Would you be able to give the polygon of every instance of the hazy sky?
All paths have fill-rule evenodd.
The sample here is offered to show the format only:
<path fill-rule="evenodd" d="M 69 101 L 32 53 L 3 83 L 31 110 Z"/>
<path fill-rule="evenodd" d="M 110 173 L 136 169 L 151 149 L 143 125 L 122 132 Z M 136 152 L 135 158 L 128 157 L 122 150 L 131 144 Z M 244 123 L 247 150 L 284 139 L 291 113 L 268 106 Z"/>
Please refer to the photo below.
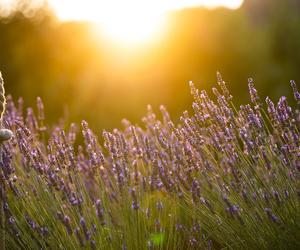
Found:
<path fill-rule="evenodd" d="M 236 8 L 240 6 L 243 0 L 150 0 L 111 0 L 107 1 L 87 0 L 50 0 L 50 4 L 54 7 L 59 17 L 66 19 L 84 19 L 88 18 L 92 15 L 98 15 L 102 12 L 106 13 L 109 12 L 113 12 L 118 7 L 123 10 L 132 8 L 138 11 L 140 9 L 147 9 L 150 11 L 160 13 L 170 10 L 199 6 L 215 7 L 218 6 L 226 6 L 230 8 Z"/>
<path fill-rule="evenodd" d="M 103 12 L 111 11 L 117 7 L 124 9 L 135 8 L 136 10 L 148 8 L 152 11 L 163 12 L 170 10 L 178 9 L 196 6 L 205 6 L 209 7 L 224 6 L 231 8 L 238 8 L 244 0 L 150 0 L 108 0 L 104 1 L 98 0 L 31 0 L 32 3 L 30 7 L 35 8 L 40 6 L 47 1 L 53 8 L 59 17 L 66 20 L 71 19 L 92 19 L 88 17 L 93 16 L 92 20 Z M 16 9 L 18 4 L 22 0 L 0 0 L 0 13 L 2 16 L 6 16 Z"/>

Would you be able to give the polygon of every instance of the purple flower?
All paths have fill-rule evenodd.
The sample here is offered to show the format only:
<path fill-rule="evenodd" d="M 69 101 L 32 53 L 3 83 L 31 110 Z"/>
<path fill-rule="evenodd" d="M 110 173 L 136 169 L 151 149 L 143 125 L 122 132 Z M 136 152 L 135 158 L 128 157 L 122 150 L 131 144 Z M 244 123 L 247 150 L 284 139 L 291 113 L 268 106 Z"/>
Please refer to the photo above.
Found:
<path fill-rule="evenodd" d="M 254 82 L 252 78 L 249 78 L 248 81 L 248 86 L 251 99 L 251 101 L 254 105 L 255 103 L 255 106 L 260 106 L 259 100 L 261 99 L 259 97 L 257 91 L 254 86 Z"/>
<path fill-rule="evenodd" d="M 296 82 L 293 80 L 290 81 L 290 82 L 293 92 L 295 100 L 299 103 L 300 103 L 300 94 L 297 87 Z"/>

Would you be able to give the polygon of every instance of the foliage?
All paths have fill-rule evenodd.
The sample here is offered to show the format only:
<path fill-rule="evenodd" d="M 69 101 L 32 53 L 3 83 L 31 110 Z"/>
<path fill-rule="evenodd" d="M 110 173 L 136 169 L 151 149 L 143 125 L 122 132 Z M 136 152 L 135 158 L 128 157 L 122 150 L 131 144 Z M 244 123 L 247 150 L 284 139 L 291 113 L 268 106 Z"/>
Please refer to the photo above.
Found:
<path fill-rule="evenodd" d="M 97 29 L 93 29 L 90 24 L 79 22 L 59 22 L 48 9 L 41 10 L 29 19 L 20 14 L 6 18 L 0 19 L 0 67 L 6 79 L 7 93 L 13 93 L 15 98 L 23 96 L 27 106 L 33 106 L 36 96 L 41 96 L 47 108 L 47 122 L 55 122 L 57 118 L 67 114 L 69 121 L 89 120 L 90 127 L 112 129 L 118 126 L 120 120 L 125 117 L 136 123 L 144 113 L 144 107 L 150 103 L 154 109 L 161 104 L 167 105 L 169 113 L 175 118 L 179 117 L 183 109 L 190 105 L 190 98 L 186 91 L 182 91 L 185 87 L 186 79 L 191 79 L 200 84 L 202 89 L 210 89 L 215 82 L 214 73 L 219 69 L 230 82 L 230 88 L 237 104 L 247 103 L 246 91 L 241 91 L 242 82 L 251 74 L 259 83 L 256 87 L 263 96 L 267 95 L 276 99 L 283 95 L 291 98 L 289 90 L 285 83 L 286 79 L 294 79 L 299 83 L 300 45 L 300 15 L 299 0 L 249 0 L 238 10 L 219 9 L 209 10 L 194 8 L 173 12 L 168 17 L 166 32 L 155 43 L 139 47 L 121 49 L 106 41 L 105 36 Z"/>
<path fill-rule="evenodd" d="M 191 91 L 194 98 L 192 114 L 184 112 L 178 125 L 174 124 L 165 108 L 161 106 L 162 120 L 157 119 L 151 108 L 143 119 L 144 127 L 133 125 L 127 120 L 123 120 L 124 130 L 115 129 L 111 132 L 103 131 L 103 144 L 98 140 L 98 136 L 89 128 L 87 122 L 83 121 L 81 131 L 84 142 L 81 146 L 77 125 L 73 124 L 68 128 L 63 124 L 52 128 L 45 125 L 44 107 L 40 98 L 37 103 L 37 116 L 30 107 L 24 116 L 22 99 L 15 105 L 10 96 L 7 101 L 7 111 L 4 117 L 4 125 L 13 131 L 15 136 L 11 141 L 2 145 L 1 184 L 5 188 L 4 201 L 6 244 L 8 249 L 215 249 L 299 249 L 300 210 L 299 201 L 299 144 L 300 112 L 289 106 L 285 97 L 281 97 L 276 105 L 267 97 L 265 107 L 261 102 L 252 80 L 249 78 L 249 90 L 252 104 L 241 106 L 237 111 L 232 104 L 232 97 L 219 73 L 218 76 L 219 90 L 213 88 L 214 98 L 210 98 L 205 91 L 199 92 L 191 82 Z M 295 99 L 300 105 L 300 95 L 295 84 L 291 81 Z"/>

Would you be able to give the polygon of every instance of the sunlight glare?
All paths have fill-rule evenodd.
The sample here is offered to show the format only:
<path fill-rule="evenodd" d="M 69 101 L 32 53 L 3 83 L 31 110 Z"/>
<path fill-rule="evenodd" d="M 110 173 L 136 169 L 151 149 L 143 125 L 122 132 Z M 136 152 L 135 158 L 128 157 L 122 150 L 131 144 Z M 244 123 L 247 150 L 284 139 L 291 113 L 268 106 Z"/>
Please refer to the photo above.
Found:
<path fill-rule="evenodd" d="M 157 38 L 161 32 L 165 24 L 165 14 L 169 11 L 192 7 L 203 6 L 210 8 L 221 6 L 227 7 L 232 9 L 237 8 L 242 4 L 243 0 L 187 0 L 183 1 L 177 0 L 154 0 L 150 1 L 136 0 L 111 0 L 107 1 L 85 0 L 50 0 L 50 4 L 56 13 L 59 19 L 64 21 L 71 20 L 90 21 L 99 24 L 100 29 L 110 38 L 121 43 L 135 44 L 148 41 Z"/>
<path fill-rule="evenodd" d="M 163 13 L 161 13 L 157 7 L 149 2 L 151 4 L 142 4 L 140 0 L 133 1 L 125 1 L 119 4 L 118 9 L 115 9 L 115 6 L 111 6 L 103 13 L 102 18 L 99 18 L 98 22 L 100 26 L 108 36 L 115 40 L 133 44 L 148 41 L 153 38 L 157 37 L 163 26 Z"/>
<path fill-rule="evenodd" d="M 133 44 L 147 41 L 157 36 L 163 26 L 163 18 L 165 11 L 162 11 L 155 2 L 150 2 L 146 3 L 140 0 L 128 0 L 124 1 L 112 0 L 104 2 L 88 0 L 84 2 L 78 1 L 71 1 L 53 0 L 51 4 L 60 20 L 81 20 L 90 21 L 98 24 L 101 30 L 109 37 L 114 40 L 124 43 L 131 43 Z"/>

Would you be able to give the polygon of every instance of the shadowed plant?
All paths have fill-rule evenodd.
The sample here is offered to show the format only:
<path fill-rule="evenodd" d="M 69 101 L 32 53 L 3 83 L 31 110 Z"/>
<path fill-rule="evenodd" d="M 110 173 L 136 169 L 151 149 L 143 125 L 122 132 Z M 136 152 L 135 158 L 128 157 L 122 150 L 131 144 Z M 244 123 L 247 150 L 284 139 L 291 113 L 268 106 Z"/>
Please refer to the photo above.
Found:
<path fill-rule="evenodd" d="M 6 141 L 12 138 L 12 131 L 8 129 L 3 129 L 2 127 L 3 115 L 5 111 L 6 105 L 5 91 L 4 87 L 4 83 L 1 72 L 0 73 L 0 165 L 2 169 L 3 167 L 2 146 L 1 144 L 5 141 Z M 1 227 L 0 238 L 0 249 L 5 249 L 5 218 L 4 209 L 5 185 L 3 176 L 1 171 L 0 176 L 0 223 Z"/>
<path fill-rule="evenodd" d="M 190 86 L 193 99 L 193 115 L 185 111 L 176 126 L 172 121 L 165 107 L 161 106 L 162 119 L 158 119 L 150 106 L 146 115 L 142 120 L 143 126 L 133 125 L 127 120 L 123 120 L 123 129 L 102 132 L 103 144 L 99 142 L 98 135 L 90 129 L 87 122 L 83 121 L 80 129 L 76 124 L 47 127 L 44 123 L 44 105 L 39 97 L 37 103 L 37 115 L 30 107 L 24 113 L 22 100 L 15 104 L 11 97 L 7 97 L 7 108 L 3 120 L 3 125 L 13 131 L 15 135 L 10 141 L 2 145 L 2 160 L 1 174 L 5 188 L 4 198 L 5 228 L 7 236 L 5 240 L 8 249 L 204 249 L 299 249 L 300 211 L 299 171 L 300 167 L 299 128 L 300 121 L 299 104 L 300 96 L 295 83 L 291 84 L 298 106 L 293 109 L 282 96 L 276 105 L 267 97 L 265 105 L 261 102 L 252 79 L 248 80 L 251 103 L 236 109 L 233 105 L 231 96 L 219 72 L 217 78 L 220 89 L 213 88 L 214 98 L 210 98 L 204 90 L 199 92 L 191 81 Z"/>
<path fill-rule="evenodd" d="M 3 129 L 2 126 L 3 115 L 5 111 L 6 104 L 5 91 L 4 87 L 4 83 L 1 72 L 0 73 L 0 144 L 4 141 L 10 140 L 12 136 L 12 132 L 11 131 L 7 129 Z"/>

